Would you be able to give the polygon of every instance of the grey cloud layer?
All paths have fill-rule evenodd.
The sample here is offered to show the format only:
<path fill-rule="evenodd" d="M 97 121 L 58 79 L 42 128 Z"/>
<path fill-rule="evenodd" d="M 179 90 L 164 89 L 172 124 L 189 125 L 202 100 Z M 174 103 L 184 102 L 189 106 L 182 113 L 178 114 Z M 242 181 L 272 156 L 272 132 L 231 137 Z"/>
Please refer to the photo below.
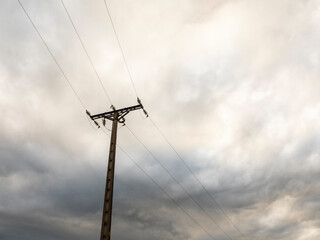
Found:
<path fill-rule="evenodd" d="M 320 55 L 319 40 L 320 5 L 317 1 L 267 0 L 209 1 L 168 1 L 154 2 L 142 1 L 109 1 L 110 8 L 140 96 L 154 120 L 158 123 L 179 152 L 238 227 L 251 239 L 317 240 L 320 236 L 319 214 L 320 138 L 320 93 L 319 71 Z M 3 115 L 0 122 L 0 238 L 5 240 L 70 239 L 93 239 L 99 237 L 104 184 L 104 174 L 109 139 L 99 131 L 93 131 L 76 99 L 20 8 L 17 2 L 8 0 L 0 2 L 0 109 Z M 195 224 L 119 150 L 117 156 L 113 229 L 113 239 L 211 239 Z M 110 108 L 59 1 L 25 1 L 24 4 L 90 112 L 103 111 Z M 124 67 L 110 24 L 106 18 L 102 1 L 66 1 L 66 4 L 115 105 L 119 107 L 135 103 L 135 97 Z M 242 239 L 157 133 L 148 120 L 142 120 L 137 112 L 127 117 L 127 123 L 198 201 L 233 239 Z M 218 240 L 226 239 L 221 232 L 187 196 L 135 140 L 125 128 L 120 128 L 118 138 L 120 143 L 163 188 Z"/>

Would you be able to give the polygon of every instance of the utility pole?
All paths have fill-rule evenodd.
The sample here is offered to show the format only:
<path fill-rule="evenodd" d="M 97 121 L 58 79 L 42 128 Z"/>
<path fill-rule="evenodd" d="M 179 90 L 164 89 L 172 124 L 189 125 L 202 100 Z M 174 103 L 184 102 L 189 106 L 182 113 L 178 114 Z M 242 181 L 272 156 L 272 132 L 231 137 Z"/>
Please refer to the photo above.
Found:
<path fill-rule="evenodd" d="M 112 124 L 111 136 L 109 153 L 108 166 L 106 181 L 105 193 L 103 210 L 102 219 L 100 240 L 111 240 L 111 228 L 112 210 L 113 194 L 114 178 L 115 162 L 116 150 L 117 130 L 118 122 L 124 124 L 125 120 L 124 116 L 125 116 L 131 111 L 143 109 L 144 113 L 148 116 L 147 112 L 145 111 L 141 102 L 138 97 L 138 105 L 133 106 L 124 108 L 117 110 L 112 106 L 111 106 L 113 110 L 108 112 L 100 113 L 101 114 L 91 115 L 87 110 L 87 113 L 97 126 L 100 127 L 100 126 L 96 120 L 102 119 L 103 125 L 105 125 L 106 119 L 111 120 Z"/>

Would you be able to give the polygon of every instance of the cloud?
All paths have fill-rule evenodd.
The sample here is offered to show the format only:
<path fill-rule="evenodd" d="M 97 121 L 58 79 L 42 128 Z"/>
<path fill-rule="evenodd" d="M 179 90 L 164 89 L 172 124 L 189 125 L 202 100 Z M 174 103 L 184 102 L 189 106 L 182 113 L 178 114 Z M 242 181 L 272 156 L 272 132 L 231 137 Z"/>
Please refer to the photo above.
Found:
<path fill-rule="evenodd" d="M 315 1 L 252 1 L 168 1 L 154 2 L 142 1 L 108 2 L 139 95 L 151 116 L 196 175 L 238 228 L 250 239 L 319 239 L 319 157 L 320 153 L 319 56 L 319 3 Z M 109 139 L 100 131 L 92 130 L 86 115 L 17 2 L 1 1 L 0 32 L 0 107 L 2 114 L 0 121 L 0 239 L 91 239 L 99 237 Z M 175 201 L 213 236 L 220 240 L 227 239 L 216 224 L 200 209 L 131 135 L 125 127 L 119 127 L 118 142 L 137 162 L 170 196 L 165 194 L 118 149 L 117 158 L 112 237 L 118 239 L 208 239 L 208 235 L 176 205 Z M 59 1 L 42 2 L 23 1 L 24 5 L 86 106 L 92 113 L 107 111 L 110 106 L 102 90 Z M 116 107 L 135 104 L 136 99 L 102 1 L 65 2 L 102 80 Z M 192 196 L 233 239 L 240 239 L 240 235 L 154 128 L 149 120 L 143 120 L 136 111 L 127 116 L 127 124 Z"/>

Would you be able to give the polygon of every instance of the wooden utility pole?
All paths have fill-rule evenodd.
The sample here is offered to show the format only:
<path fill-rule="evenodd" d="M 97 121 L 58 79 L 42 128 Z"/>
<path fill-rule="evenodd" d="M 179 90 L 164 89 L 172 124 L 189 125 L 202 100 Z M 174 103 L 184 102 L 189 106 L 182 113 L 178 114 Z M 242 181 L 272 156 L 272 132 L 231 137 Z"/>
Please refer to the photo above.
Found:
<path fill-rule="evenodd" d="M 114 113 L 114 118 L 112 126 L 112 130 L 110 144 L 109 157 L 107 175 L 105 191 L 104 203 L 102 219 L 101 232 L 100 238 L 101 240 L 106 239 L 110 239 L 111 237 L 111 224 L 112 210 L 113 194 L 114 178 L 115 160 L 116 150 L 117 128 L 118 123 L 117 118 L 117 113 Z"/>
<path fill-rule="evenodd" d="M 131 111 L 136 110 L 143 109 L 144 113 L 148 116 L 146 111 L 144 110 L 142 104 L 138 98 L 138 105 L 133 106 L 116 110 L 113 106 L 113 111 L 92 115 L 87 111 L 87 113 L 97 126 L 100 127 L 96 120 L 101 118 L 103 119 L 103 123 L 105 126 L 105 119 L 112 120 L 112 129 L 111 136 L 109 153 L 108 166 L 106 181 L 105 193 L 103 210 L 102 219 L 100 240 L 111 240 L 111 228 L 112 210 L 113 194 L 114 178 L 115 162 L 116 150 L 117 130 L 118 122 L 122 123 L 126 122 L 124 116 L 128 114 Z"/>

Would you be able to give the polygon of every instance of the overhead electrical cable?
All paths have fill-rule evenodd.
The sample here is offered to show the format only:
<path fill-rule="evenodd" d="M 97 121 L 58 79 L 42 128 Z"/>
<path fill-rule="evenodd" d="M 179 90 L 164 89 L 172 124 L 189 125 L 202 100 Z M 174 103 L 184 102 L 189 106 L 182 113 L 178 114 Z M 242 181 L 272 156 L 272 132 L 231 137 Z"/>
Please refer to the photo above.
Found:
<path fill-rule="evenodd" d="M 176 201 L 160 184 L 149 174 L 139 165 L 139 163 L 132 158 L 119 144 L 117 144 L 118 148 L 135 164 L 138 169 L 142 172 L 159 188 L 175 205 L 186 215 L 196 224 L 210 237 L 214 240 L 216 240 L 216 238 L 207 230 L 190 214 L 189 214 L 187 210 L 185 210 L 183 206 Z"/>
<path fill-rule="evenodd" d="M 86 110 L 85 106 L 83 102 L 78 94 L 75 90 L 70 81 L 63 70 L 58 62 L 54 56 L 52 52 L 42 36 L 35 25 L 30 16 L 27 12 L 22 3 L 18 0 L 18 1 L 24 12 L 30 21 L 33 27 L 42 41 L 48 51 L 56 64 L 61 72 L 63 76 L 68 83 L 68 84 L 71 88 L 75 95 L 79 101 L 82 107 Z M 90 125 L 94 128 L 91 123 L 91 121 L 89 121 Z M 76 193 L 75 190 L 74 193 Z M 98 172 L 101 173 L 103 172 Z"/>
<path fill-rule="evenodd" d="M 177 202 L 174 198 L 170 196 L 170 194 L 166 192 L 164 188 L 149 175 L 137 162 L 133 160 L 131 156 L 129 156 L 127 152 L 126 152 L 118 145 L 117 145 L 122 152 L 141 170 L 161 191 L 173 202 L 195 223 L 206 233 L 214 240 L 217 239 L 209 232 L 193 217 L 182 207 L 182 205 Z"/>
<path fill-rule="evenodd" d="M 194 173 L 175 149 L 151 118 L 149 119 L 159 132 L 160 134 L 177 155 L 186 167 L 195 178 L 199 184 L 200 184 L 207 194 L 213 201 L 218 207 L 235 229 L 240 233 L 243 238 L 247 240 L 243 233 L 239 229 L 232 221 L 225 211 L 223 209 L 202 183 L 198 177 Z M 68 83 L 74 93 L 79 101 L 83 108 L 86 109 L 85 105 L 76 91 L 60 65 L 45 41 L 35 25 L 31 18 L 22 4 L 20 0 L 17 0 L 25 13 L 29 19 L 35 30 L 47 49 L 56 64 L 60 70 L 63 76 Z M 63 1 L 61 0 L 61 2 L 77 35 L 93 69 L 107 97 L 110 104 L 112 104 L 111 100 L 93 63 L 76 28 L 68 11 Z M 104 0 L 105 6 L 114 32 L 125 64 L 129 77 L 136 95 L 138 97 L 137 91 L 125 56 L 116 30 L 112 20 L 108 6 L 106 0 Z"/>
<path fill-rule="evenodd" d="M 33 27 L 42 41 L 48 51 L 61 72 L 63 76 L 74 93 L 83 108 L 86 109 L 86 108 L 78 93 L 77 93 L 60 65 L 55 57 L 44 39 L 34 23 L 24 7 L 20 0 L 18 1 L 24 12 L 30 21 Z M 155 184 L 188 216 L 192 220 L 201 227 L 201 229 L 214 239 L 214 237 L 186 211 L 183 207 L 164 190 L 150 175 L 146 172 L 119 146 L 120 149 L 132 160 L 139 169 L 145 173 L 153 182 Z M 110 104 L 112 104 L 111 100 L 92 61 L 75 26 L 69 13 L 63 1 L 61 0 L 61 2 L 78 37 L 91 65 L 93 68 Z M 122 48 L 115 28 L 112 19 L 107 5 L 106 0 L 104 0 L 108 15 L 112 25 L 122 56 L 124 60 L 127 71 L 133 87 L 136 95 L 138 97 L 137 91 L 130 71 Z M 154 123 L 151 119 L 150 119 L 159 131 L 163 137 L 167 140 L 159 129 Z M 168 143 L 181 159 L 184 162 L 180 156 L 175 150 L 169 142 Z M 219 208 L 226 214 L 220 206 Z M 189 167 L 187 168 L 192 171 Z M 212 195 L 207 192 L 210 196 Z M 199 205 L 202 209 L 204 208 Z M 166 170 L 168 173 L 170 172 Z M 183 185 L 178 184 L 181 186 Z M 172 177 L 171 173 L 170 174 Z"/>
<path fill-rule="evenodd" d="M 186 168 L 188 169 L 191 174 L 195 179 L 201 186 L 202 188 L 212 201 L 219 209 L 223 214 L 226 218 L 231 224 L 239 233 L 243 239 L 247 240 L 247 239 L 237 226 L 236 226 L 228 215 L 220 205 L 217 201 L 207 189 L 202 182 L 181 156 L 169 141 L 168 139 L 156 124 L 151 118 L 150 116 L 149 118 L 150 120 L 153 125 L 157 130 L 166 142 L 175 153 L 181 161 Z"/>
<path fill-rule="evenodd" d="M 163 170 L 169 175 L 171 179 L 173 179 L 176 184 L 180 186 L 180 187 L 186 194 L 201 210 L 211 221 L 213 223 L 217 226 L 226 237 L 230 240 L 232 240 L 232 239 L 229 235 L 218 223 L 206 210 L 205 208 L 201 206 L 201 205 L 187 190 L 177 179 L 164 165 L 151 151 L 137 136 L 128 126 L 127 124 L 126 126 L 129 131 L 135 138 L 146 150 L 152 157 L 155 161 L 156 160 Z"/>
<path fill-rule="evenodd" d="M 223 209 L 220 205 L 215 199 L 209 192 L 204 185 L 191 169 L 172 145 L 168 140 L 160 129 L 151 118 L 152 117 L 148 117 L 154 126 L 167 143 L 177 155 L 179 159 L 180 159 L 196 180 L 201 186 L 209 197 L 213 202 L 220 210 L 226 218 L 234 228 L 242 237 L 243 239 L 247 240 L 247 239 L 244 235 Z M 128 74 L 137 97 L 138 99 L 138 96 L 134 82 L 128 66 L 126 58 L 119 39 L 117 32 L 110 13 L 106 0 L 104 0 L 105 5 L 111 24 L 117 40 L 120 50 L 122 54 L 123 58 Z"/>
<path fill-rule="evenodd" d="M 166 191 L 160 184 L 153 179 L 151 175 L 150 175 L 135 161 L 133 159 L 122 147 L 118 145 L 119 149 L 141 170 L 159 189 L 181 209 L 184 213 L 185 214 L 195 223 L 209 236 L 214 240 L 216 240 L 213 235 L 209 232 L 193 217 L 173 198 Z M 29 15 L 24 7 L 20 1 L 21 0 L 17 0 L 25 13 L 29 19 L 35 30 L 47 49 L 56 64 L 60 70 L 65 79 L 66 80 L 76 96 L 83 108 L 86 110 L 86 108 L 83 102 L 80 97 L 75 90 L 70 81 L 63 70 L 45 41 L 40 33 Z M 97 75 L 98 77 L 98 75 L 92 62 L 82 42 L 80 36 L 77 34 L 86 53 Z M 110 103 L 111 103 L 110 99 L 106 91 L 105 92 L 106 94 Z M 102 81 L 100 85 L 104 88 Z M 64 6 L 65 8 L 65 6 L 62 1 L 61 1 Z M 132 82 L 132 83 L 134 87 L 133 80 Z M 68 14 L 69 18 L 71 16 Z M 74 26 L 73 21 L 72 24 Z M 76 28 L 74 27 L 76 32 Z M 66 7 L 65 10 L 67 11 Z M 72 22 L 71 17 L 70 19 Z M 102 80 L 99 78 L 100 81 Z"/>
<path fill-rule="evenodd" d="M 77 93 L 75 89 L 72 85 L 70 81 L 66 75 L 62 68 L 55 57 L 47 44 L 39 31 L 29 15 L 23 5 L 20 0 L 17 0 L 19 3 L 21 7 L 31 23 L 33 27 L 42 41 L 46 48 L 49 53 L 58 67 L 62 74 L 64 78 L 67 82 L 75 95 L 83 108 L 86 110 L 86 108 L 78 93 Z"/>
<path fill-rule="evenodd" d="M 124 52 L 121 46 L 120 39 L 119 41 L 118 35 L 113 22 L 112 19 L 109 9 L 107 5 L 107 2 L 104 0 L 105 5 L 111 24 L 117 40 L 118 45 L 120 49 L 128 74 L 133 87 L 136 95 L 138 97 L 137 91 L 129 68 L 127 62 Z M 105 89 L 93 63 L 90 57 L 82 40 L 77 30 L 69 12 L 68 11 L 63 1 L 64 0 L 61 0 L 61 2 L 65 10 L 72 25 L 87 56 L 89 60 L 89 61 L 93 68 L 99 80 L 101 85 L 103 88 L 105 93 L 108 98 L 110 103 L 112 103 L 111 102 L 110 98 Z M 204 210 L 200 205 L 196 202 L 201 208 L 203 210 Z M 224 232 L 222 229 L 221 230 Z"/>
<path fill-rule="evenodd" d="M 35 25 L 30 16 L 27 12 L 22 3 L 18 0 L 18 1 L 24 12 L 30 21 L 33 27 L 42 41 L 48 51 L 56 64 L 61 72 L 63 76 L 68 83 L 68 84 L 71 88 L 75 95 L 79 101 L 82 107 L 86 110 L 85 106 L 83 102 L 78 94 L 75 90 L 70 81 L 63 70 L 58 62 L 54 56 L 52 52 L 42 36 Z M 92 125 L 90 121 L 89 120 L 90 125 L 94 128 Z"/>
<path fill-rule="evenodd" d="M 190 172 L 201 186 L 209 197 L 213 202 L 220 210 L 226 218 L 231 224 L 238 233 L 246 240 L 248 240 L 227 214 L 220 205 L 215 199 L 209 192 L 204 185 L 183 159 L 180 155 L 168 140 L 163 133 L 150 117 L 149 118 L 150 120 L 154 126 L 159 132 L 162 137 L 164 138 L 167 143 L 177 155 L 180 160 L 182 161 L 185 166 Z M 128 74 L 137 97 L 138 99 L 138 95 L 134 84 L 133 79 L 128 66 L 123 49 L 122 48 L 119 38 L 112 19 L 106 0 L 104 0 L 105 5 L 112 27 L 114 32 L 121 52 L 125 63 Z"/>
<path fill-rule="evenodd" d="M 82 40 L 76 27 L 66 6 L 65 5 L 63 0 L 61 0 L 61 2 L 66 13 L 70 21 L 77 36 L 87 57 L 92 67 L 99 82 L 107 98 L 109 103 L 112 105 L 112 102 L 108 93 L 102 81 L 100 76 L 97 71 L 95 65 L 94 65 L 90 56 Z"/>
<path fill-rule="evenodd" d="M 105 5 L 107 13 L 113 29 L 116 39 L 124 61 L 126 69 L 130 79 L 132 85 L 137 98 L 138 98 L 138 94 L 134 83 L 130 69 L 129 69 L 125 55 L 120 42 L 117 32 L 112 19 L 108 6 L 106 0 L 104 0 Z"/>

